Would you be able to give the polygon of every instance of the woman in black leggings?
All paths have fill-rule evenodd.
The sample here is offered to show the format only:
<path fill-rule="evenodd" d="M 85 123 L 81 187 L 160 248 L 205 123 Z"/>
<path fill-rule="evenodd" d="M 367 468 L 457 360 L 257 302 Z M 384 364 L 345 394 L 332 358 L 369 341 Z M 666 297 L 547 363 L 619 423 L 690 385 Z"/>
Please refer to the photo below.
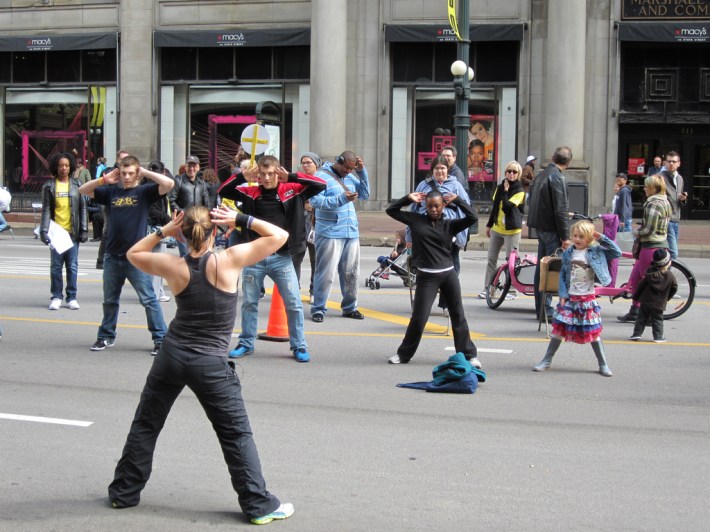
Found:
<path fill-rule="evenodd" d="M 443 195 L 439 190 L 433 190 L 428 193 L 414 192 L 391 204 L 386 211 L 389 216 L 409 226 L 412 240 L 412 264 L 417 269 L 415 297 L 412 314 L 404 338 L 395 355 L 388 359 L 391 364 L 408 363 L 414 355 L 418 347 L 437 292 L 441 290 L 446 299 L 450 315 L 456 351 L 462 353 L 475 366 L 480 368 L 476 347 L 471 340 L 467 321 L 465 317 L 461 297 L 461 289 L 451 253 L 451 244 L 453 236 L 478 221 L 477 217 L 469 205 L 454 194 Z M 459 219 L 445 219 L 442 212 L 449 206 L 461 209 L 465 216 Z M 426 200 L 426 214 L 402 211 L 401 208 Z"/>
<path fill-rule="evenodd" d="M 177 311 L 148 375 L 123 452 L 108 490 L 113 508 L 136 506 L 151 473 L 153 455 L 157 439 L 174 402 L 186 385 L 195 393 L 217 434 L 241 508 L 254 524 L 262 524 L 292 516 L 294 510 L 290 503 L 283 504 L 266 490 L 258 455 L 241 393 L 241 385 L 227 357 L 236 311 L 238 279 L 243 268 L 259 261 L 272 254 L 286 242 L 287 232 L 269 223 L 224 208 L 211 211 L 201 206 L 178 213 L 171 222 L 144 238 L 128 250 L 127 258 L 134 266 L 149 274 L 165 278 L 175 298 Z M 243 226 L 259 234 L 261 238 L 217 253 L 212 253 L 217 223 Z M 151 252 L 163 237 L 176 237 L 182 230 L 190 250 L 185 257 Z"/>

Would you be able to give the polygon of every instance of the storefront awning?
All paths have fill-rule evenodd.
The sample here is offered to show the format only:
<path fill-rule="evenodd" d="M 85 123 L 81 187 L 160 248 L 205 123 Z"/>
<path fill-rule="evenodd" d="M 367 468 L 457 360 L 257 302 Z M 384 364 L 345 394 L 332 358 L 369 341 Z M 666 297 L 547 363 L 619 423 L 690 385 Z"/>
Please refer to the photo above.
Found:
<path fill-rule="evenodd" d="M 619 22 L 618 29 L 619 40 L 623 41 L 642 42 L 652 43 L 655 42 L 702 43 L 706 43 L 710 42 L 710 23 L 691 23 L 679 21 L 670 21 L 662 23 L 643 23 Z"/>
<path fill-rule="evenodd" d="M 0 51 L 12 52 L 19 51 L 48 51 L 71 50 L 98 49 L 113 49 L 117 48 L 117 33 L 102 33 L 100 34 L 60 35 L 40 34 L 29 36 L 0 36 Z"/>
<path fill-rule="evenodd" d="M 229 47 L 244 46 L 248 47 L 265 46 L 295 46 L 310 45 L 310 28 L 288 28 L 286 29 L 239 29 L 204 31 L 155 31 L 154 36 L 155 47 Z"/>
<path fill-rule="evenodd" d="M 450 26 L 445 24 L 391 25 L 387 23 L 384 27 L 385 33 L 385 41 L 390 42 L 456 42 L 456 37 Z M 523 24 L 478 24 L 469 26 L 469 38 L 471 42 L 492 41 L 522 41 L 524 30 Z"/>

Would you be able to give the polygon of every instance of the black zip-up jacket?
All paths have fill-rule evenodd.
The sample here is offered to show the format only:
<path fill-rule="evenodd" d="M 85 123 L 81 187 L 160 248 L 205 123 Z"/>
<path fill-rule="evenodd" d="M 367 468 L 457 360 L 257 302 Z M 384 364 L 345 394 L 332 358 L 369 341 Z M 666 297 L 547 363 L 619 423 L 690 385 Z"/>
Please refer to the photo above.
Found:
<path fill-rule="evenodd" d="M 437 270 L 454 267 L 451 252 L 452 237 L 461 231 L 469 227 L 479 219 L 469 205 L 459 197 L 450 203 L 460 208 L 465 217 L 457 219 L 444 219 L 443 216 L 434 223 L 426 214 L 404 211 L 400 209 L 412 203 L 407 195 L 390 205 L 386 210 L 387 215 L 409 226 L 412 240 L 412 262 L 415 267 Z"/>
<path fill-rule="evenodd" d="M 547 168 L 537 175 L 532 184 L 529 200 L 528 226 L 536 229 L 539 231 L 556 232 L 560 241 L 569 240 L 569 211 L 567 191 L 564 177 L 559 168 L 552 162 Z"/>
<path fill-rule="evenodd" d="M 70 213 L 72 229 L 71 234 L 74 239 L 81 242 L 86 242 L 88 234 L 87 197 L 80 194 L 78 190 L 81 184 L 75 178 L 69 177 L 69 191 Z M 55 219 L 55 213 L 56 179 L 52 178 L 43 184 L 42 193 L 42 207 L 40 227 L 40 233 L 47 234 L 49 227 L 49 221 Z"/>
<path fill-rule="evenodd" d="M 289 173 L 288 183 L 279 182 L 277 189 L 277 196 L 283 205 L 289 227 L 281 227 L 289 232 L 288 245 L 291 256 L 304 252 L 306 248 L 306 241 L 304 207 L 305 201 L 324 190 L 328 184 L 322 179 L 315 176 L 298 172 L 299 173 Z M 238 186 L 246 182 L 241 172 L 233 175 L 223 183 L 218 192 L 220 197 L 243 203 L 239 209 L 245 214 L 254 216 L 255 211 L 254 204 L 262 194 L 263 187 L 259 185 L 249 186 Z M 260 236 L 251 231 L 246 231 L 246 236 L 249 242 Z"/>
<path fill-rule="evenodd" d="M 196 176 L 194 181 L 190 181 L 186 174 L 182 174 L 175 177 L 175 185 L 168 195 L 171 206 L 181 210 L 185 210 L 193 206 L 204 206 L 210 209 L 210 204 L 208 190 L 207 186 L 202 178 Z"/>

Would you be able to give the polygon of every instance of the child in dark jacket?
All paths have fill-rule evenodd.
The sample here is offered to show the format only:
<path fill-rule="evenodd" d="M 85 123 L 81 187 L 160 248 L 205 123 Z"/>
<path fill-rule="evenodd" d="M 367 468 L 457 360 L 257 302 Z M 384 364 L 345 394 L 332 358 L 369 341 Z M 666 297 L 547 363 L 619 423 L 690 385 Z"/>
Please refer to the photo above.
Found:
<path fill-rule="evenodd" d="M 640 340 L 646 325 L 650 320 L 653 336 L 653 342 L 658 343 L 666 342 L 663 332 L 663 316 L 667 303 L 675 294 L 678 288 L 677 282 L 674 276 L 668 269 L 671 262 L 670 252 L 663 248 L 659 248 L 654 253 L 653 260 L 643 279 L 639 283 L 634 292 L 633 299 L 640 302 L 640 306 L 633 333 L 629 339 L 636 341 Z"/>

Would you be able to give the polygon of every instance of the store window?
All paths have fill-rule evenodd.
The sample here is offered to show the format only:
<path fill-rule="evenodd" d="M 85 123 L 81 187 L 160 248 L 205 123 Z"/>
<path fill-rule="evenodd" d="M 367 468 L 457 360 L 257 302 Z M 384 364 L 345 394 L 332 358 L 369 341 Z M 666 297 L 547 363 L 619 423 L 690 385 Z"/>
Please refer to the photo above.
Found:
<path fill-rule="evenodd" d="M 26 83 L 83 83 L 116 82 L 116 49 L 94 49 L 92 50 L 65 50 L 45 52 L 10 52 L 0 53 L 0 82 L 21 84 Z"/>
<path fill-rule="evenodd" d="M 453 78 L 450 71 L 451 63 L 457 59 L 456 43 L 424 43 L 394 42 L 390 44 L 393 83 L 429 82 L 440 83 L 451 83 Z M 469 51 L 469 63 L 475 71 L 474 83 L 512 83 L 517 82 L 519 42 L 515 41 L 496 41 L 492 42 L 472 42 Z"/>
<path fill-rule="evenodd" d="M 51 60 L 47 62 L 47 82 L 72 82 L 81 79 L 81 52 L 76 49 L 71 51 L 58 51 L 52 53 Z"/>
<path fill-rule="evenodd" d="M 0 53 L 0 83 L 9 83 L 11 79 L 11 53 Z"/>
<path fill-rule="evenodd" d="M 86 140 L 88 121 L 87 104 L 71 103 L 48 103 L 46 104 L 9 104 L 5 106 L 5 175 L 9 177 L 7 182 L 13 192 L 18 192 L 38 194 L 43 184 L 49 177 L 47 161 L 53 153 L 68 152 L 74 150 L 90 159 L 91 155 L 86 150 Z"/>
<path fill-rule="evenodd" d="M 309 80 L 310 76 L 310 46 L 271 47 L 245 46 L 246 47 L 161 48 L 161 80 L 165 82 L 186 81 L 210 81 L 223 83 L 237 81 Z"/>
<path fill-rule="evenodd" d="M 13 55 L 13 67 L 12 65 L 13 82 L 18 83 L 37 83 L 45 81 L 45 53 L 21 52 L 15 52 Z"/>

